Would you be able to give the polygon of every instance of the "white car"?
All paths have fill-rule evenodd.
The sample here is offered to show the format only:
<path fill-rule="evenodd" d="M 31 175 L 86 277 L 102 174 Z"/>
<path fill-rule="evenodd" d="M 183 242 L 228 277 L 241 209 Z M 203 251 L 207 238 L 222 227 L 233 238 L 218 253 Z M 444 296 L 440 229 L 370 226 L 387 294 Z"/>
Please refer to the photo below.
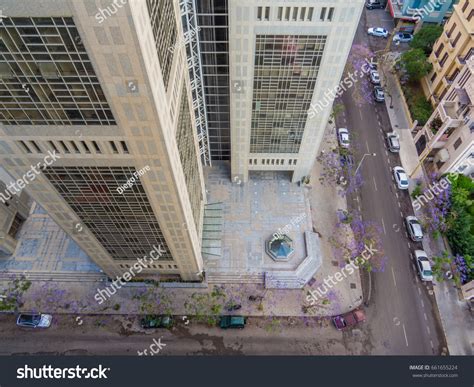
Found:
<path fill-rule="evenodd" d="M 337 131 L 337 135 L 338 141 L 340 146 L 344 148 L 349 148 L 350 142 L 349 137 L 349 133 L 347 128 L 338 128 Z"/>
<path fill-rule="evenodd" d="M 418 220 L 415 216 L 407 216 L 405 219 L 405 224 L 406 228 L 411 240 L 415 242 L 421 242 L 423 238 L 423 233 L 421 225 Z"/>
<path fill-rule="evenodd" d="M 373 84 L 378 85 L 380 84 L 380 77 L 378 71 L 375 70 L 371 70 L 369 74 L 370 80 Z"/>
<path fill-rule="evenodd" d="M 369 28 L 368 30 L 368 34 L 374 36 L 378 37 L 382 37 L 387 38 L 389 33 L 386 29 L 378 27 L 374 27 L 376 28 Z"/>
<path fill-rule="evenodd" d="M 430 262 L 426 254 L 423 250 L 415 250 L 414 254 L 415 256 L 415 264 L 419 275 L 421 280 L 424 281 L 432 281 L 433 279 L 433 274 Z"/>
<path fill-rule="evenodd" d="M 397 166 L 393 168 L 393 174 L 397 185 L 399 189 L 403 190 L 407 190 L 409 186 L 409 182 L 408 177 L 406 173 L 402 167 Z"/>

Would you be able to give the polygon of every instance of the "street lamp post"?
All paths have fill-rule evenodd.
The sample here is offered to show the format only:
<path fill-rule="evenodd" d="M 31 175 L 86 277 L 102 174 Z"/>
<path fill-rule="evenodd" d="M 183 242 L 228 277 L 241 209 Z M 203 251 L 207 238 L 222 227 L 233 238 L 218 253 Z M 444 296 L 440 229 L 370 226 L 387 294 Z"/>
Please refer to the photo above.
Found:
<path fill-rule="evenodd" d="M 362 163 L 366 156 L 371 156 L 375 157 L 376 155 L 376 153 L 367 153 L 365 154 L 364 154 L 355 171 L 354 175 L 356 175 Z"/>

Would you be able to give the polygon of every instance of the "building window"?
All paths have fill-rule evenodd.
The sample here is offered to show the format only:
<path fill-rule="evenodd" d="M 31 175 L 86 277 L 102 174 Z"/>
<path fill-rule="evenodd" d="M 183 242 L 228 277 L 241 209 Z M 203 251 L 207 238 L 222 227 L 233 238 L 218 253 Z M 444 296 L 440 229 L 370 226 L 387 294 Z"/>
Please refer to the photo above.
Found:
<path fill-rule="evenodd" d="M 300 13 L 300 21 L 304 21 L 305 19 L 306 8 L 304 7 L 302 7 Z"/>
<path fill-rule="evenodd" d="M 58 149 L 53 141 L 48 141 L 49 144 L 55 152 L 60 153 Z"/>
<path fill-rule="evenodd" d="M 328 20 L 331 21 L 333 20 L 333 17 L 335 8 L 333 7 L 332 6 L 329 10 L 328 16 Z"/>
<path fill-rule="evenodd" d="M 292 20 L 295 21 L 297 20 L 298 11 L 298 7 L 293 7 L 293 9 Z"/>
<path fill-rule="evenodd" d="M 100 148 L 97 142 L 96 141 L 92 141 L 92 143 L 97 154 L 98 152 L 99 154 L 102 153 Z"/>
<path fill-rule="evenodd" d="M 87 52 L 72 18 L 64 17 L 19 18 L 11 17 L 0 22 L 2 74 L 9 74 L 2 79 L 2 90 L 0 94 L 0 122 L 7 125 L 115 125 L 113 115 Z"/>
<path fill-rule="evenodd" d="M 326 12 L 327 7 L 326 9 L 326 7 L 322 7 L 320 15 L 320 20 L 323 21 L 325 20 Z"/>
<path fill-rule="evenodd" d="M 35 141 L 30 141 L 30 143 L 35 149 L 37 153 L 42 153 L 42 150 L 41 149 Z"/>
<path fill-rule="evenodd" d="M 59 141 L 59 143 L 64 153 L 69 154 L 70 152 L 70 151 L 66 145 L 64 141 Z"/>
<path fill-rule="evenodd" d="M 289 21 L 290 17 L 291 7 L 286 7 L 285 12 L 285 21 Z"/>
<path fill-rule="evenodd" d="M 465 0 L 465 1 L 462 8 L 462 12 L 466 12 L 465 11 L 467 8 L 470 0 Z"/>
<path fill-rule="evenodd" d="M 129 151 L 125 141 L 120 141 L 121 146 L 124 153 L 129 154 Z"/>
<path fill-rule="evenodd" d="M 257 10 L 257 20 L 262 20 L 262 8 L 264 7 L 258 7 Z"/>
<path fill-rule="evenodd" d="M 440 62 L 440 66 L 443 66 L 448 58 L 448 54 L 446 52 Z"/>
<path fill-rule="evenodd" d="M 435 53 L 435 55 L 438 59 L 441 53 L 444 48 L 444 44 L 442 43 L 441 43 Z"/>
<path fill-rule="evenodd" d="M 474 15 L 474 10 L 471 10 L 468 17 L 467 16 L 467 21 L 470 22 Z"/>
<path fill-rule="evenodd" d="M 461 36 L 461 32 L 458 32 L 457 36 L 456 37 L 452 43 L 452 46 L 455 47 L 457 43 Z"/>
<path fill-rule="evenodd" d="M 277 20 L 281 21 L 283 16 L 283 7 L 278 7 L 278 9 Z"/>
<path fill-rule="evenodd" d="M 449 38 L 450 38 L 456 27 L 456 23 L 453 23 L 453 24 L 446 34 L 448 37 Z"/>
<path fill-rule="evenodd" d="M 435 72 L 430 79 L 430 80 L 432 84 L 435 80 L 437 76 L 437 73 Z"/>
<path fill-rule="evenodd" d="M 81 153 L 79 149 L 74 141 L 70 141 L 70 143 L 76 154 L 77 153 Z"/>
<path fill-rule="evenodd" d="M 12 236 L 11 237 L 16 239 L 17 236 L 22 226 L 26 219 L 17 213 L 15 216 L 11 226 L 8 232 L 8 235 Z"/>
<path fill-rule="evenodd" d="M 312 21 L 313 13 L 314 8 L 313 7 L 309 7 L 308 11 L 307 18 L 308 21 Z"/>
<path fill-rule="evenodd" d="M 454 143 L 453 146 L 456 151 L 462 143 L 462 140 L 460 136 Z"/>
<path fill-rule="evenodd" d="M 113 151 L 113 153 L 117 154 L 118 153 L 119 153 L 114 141 L 110 141 L 110 144 Z"/>
<path fill-rule="evenodd" d="M 270 7 L 265 7 L 265 19 L 267 22 L 270 18 Z"/>
<path fill-rule="evenodd" d="M 84 148 L 86 153 L 90 154 L 91 152 L 86 142 L 85 141 L 81 141 L 81 143 L 83 147 Z"/>

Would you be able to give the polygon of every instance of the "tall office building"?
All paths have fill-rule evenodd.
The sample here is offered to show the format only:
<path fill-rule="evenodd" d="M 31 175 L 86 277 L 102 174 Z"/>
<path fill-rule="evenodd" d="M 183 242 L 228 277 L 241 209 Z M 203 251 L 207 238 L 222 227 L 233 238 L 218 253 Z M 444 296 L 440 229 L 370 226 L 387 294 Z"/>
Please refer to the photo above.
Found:
<path fill-rule="evenodd" d="M 364 4 L 363 0 L 295 1 L 230 0 L 228 10 L 228 22 L 230 97 L 231 161 L 232 179 L 246 182 L 251 171 L 288 171 L 292 173 L 292 181 L 298 181 L 311 172 L 333 104 L 328 103 L 328 92 L 335 90 L 340 81 Z M 312 106 L 323 106 L 314 114 L 308 114 Z"/>
<path fill-rule="evenodd" d="M 0 162 L 16 180 L 31 172 L 35 179 L 25 178 L 27 192 L 46 209 L 52 217 L 111 278 L 120 275 L 159 244 L 165 251 L 162 257 L 140 273 L 144 277 L 197 280 L 202 269 L 201 238 L 205 197 L 199 142 L 203 141 L 195 120 L 193 94 L 197 90 L 195 80 L 190 79 L 186 40 L 183 34 L 182 13 L 177 1 L 159 0 L 108 1 L 74 0 L 3 0 L 1 4 L 0 47 Z M 49 151 L 60 156 L 45 169 L 30 171 L 47 156 Z"/>

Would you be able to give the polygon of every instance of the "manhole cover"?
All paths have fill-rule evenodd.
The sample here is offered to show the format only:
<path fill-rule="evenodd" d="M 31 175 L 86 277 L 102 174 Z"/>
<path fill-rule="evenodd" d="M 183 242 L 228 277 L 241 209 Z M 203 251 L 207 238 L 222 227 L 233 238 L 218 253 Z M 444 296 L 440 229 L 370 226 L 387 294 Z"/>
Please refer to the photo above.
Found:
<path fill-rule="evenodd" d="M 338 267 L 336 266 L 340 266 L 339 265 L 338 261 L 332 261 L 332 265 Z"/>
<path fill-rule="evenodd" d="M 357 287 L 355 283 L 350 283 L 350 288 L 352 289 L 356 289 Z"/>

